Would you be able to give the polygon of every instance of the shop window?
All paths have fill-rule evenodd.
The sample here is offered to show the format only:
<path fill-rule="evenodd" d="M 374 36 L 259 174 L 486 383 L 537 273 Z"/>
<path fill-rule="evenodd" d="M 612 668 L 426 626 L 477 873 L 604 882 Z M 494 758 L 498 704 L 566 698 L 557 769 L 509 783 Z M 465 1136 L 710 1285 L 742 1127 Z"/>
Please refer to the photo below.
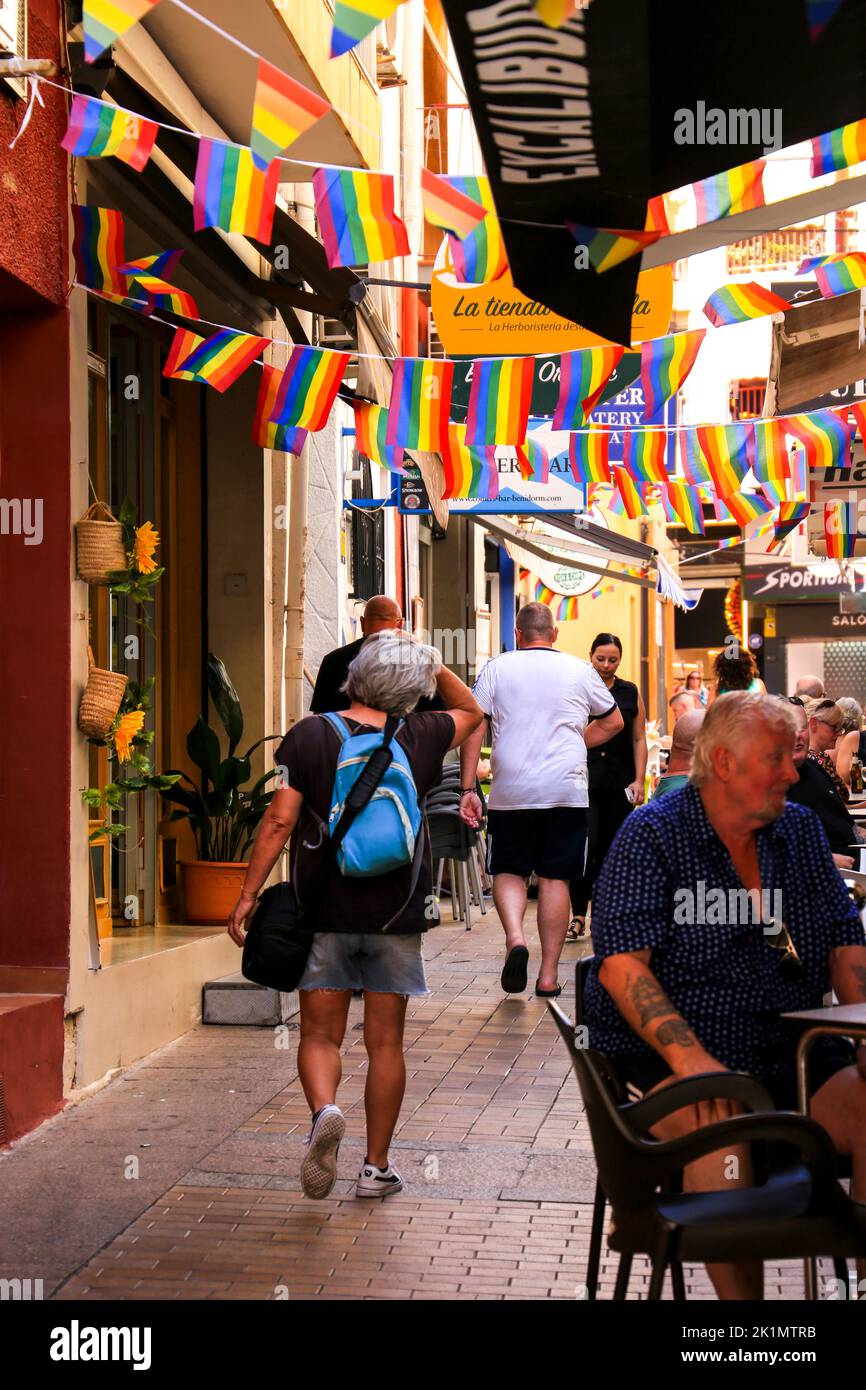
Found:
<path fill-rule="evenodd" d="M 351 511 L 352 579 L 353 597 L 357 600 L 365 601 L 384 590 L 385 582 L 385 524 L 383 508 L 370 509 L 357 507 Z M 359 477 L 352 480 L 352 500 L 369 499 L 374 496 L 370 460 L 362 455 L 356 455 Z"/>

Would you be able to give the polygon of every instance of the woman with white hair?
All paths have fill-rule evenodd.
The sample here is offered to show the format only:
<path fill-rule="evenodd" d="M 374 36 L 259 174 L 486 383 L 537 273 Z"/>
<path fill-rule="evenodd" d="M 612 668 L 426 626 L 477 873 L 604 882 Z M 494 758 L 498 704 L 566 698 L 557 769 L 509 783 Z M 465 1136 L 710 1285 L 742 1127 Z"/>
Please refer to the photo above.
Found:
<path fill-rule="evenodd" d="M 292 727 L 283 740 L 274 759 L 283 776 L 257 833 L 241 896 L 228 923 L 229 935 L 243 947 L 245 922 L 253 911 L 259 894 L 291 835 L 292 873 L 305 914 L 313 914 L 317 930 L 299 987 L 301 1021 L 298 1072 L 312 1115 L 312 1126 L 301 1168 L 301 1186 L 309 1198 L 327 1197 L 336 1181 L 338 1152 L 346 1124 L 335 1098 L 341 1075 L 341 1049 L 353 990 L 364 992 L 364 1041 L 369 1060 L 365 1088 L 366 1152 L 355 1192 L 360 1197 L 384 1197 L 402 1189 L 404 1180 L 389 1161 L 389 1149 L 405 1089 L 403 1030 L 408 997 L 427 994 L 421 935 L 438 922 L 429 843 L 424 847 L 421 862 L 371 877 L 342 877 L 336 862 L 319 871 L 312 902 L 304 896 L 316 867 L 323 825 L 327 825 L 341 740 L 327 716 L 310 715 Z M 444 753 L 462 743 L 481 721 L 482 713 L 466 685 L 442 665 L 439 652 L 402 633 L 387 631 L 369 637 L 351 664 L 343 687 L 352 703 L 340 715 L 351 735 L 383 729 L 390 714 L 402 719 L 394 738 L 408 759 L 420 802 L 439 777 Z M 419 700 L 438 692 L 446 711 L 412 713 Z"/>

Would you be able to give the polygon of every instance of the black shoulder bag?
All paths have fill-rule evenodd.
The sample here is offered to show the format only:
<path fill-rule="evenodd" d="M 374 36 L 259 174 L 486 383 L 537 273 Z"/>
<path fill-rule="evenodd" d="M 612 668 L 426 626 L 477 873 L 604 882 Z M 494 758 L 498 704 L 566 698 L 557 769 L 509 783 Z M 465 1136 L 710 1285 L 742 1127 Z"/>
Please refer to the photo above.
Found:
<path fill-rule="evenodd" d="M 299 899 L 295 882 L 280 882 L 265 890 L 261 895 L 244 941 L 241 969 L 245 978 L 256 984 L 288 993 L 296 988 L 304 972 L 316 929 L 314 919 L 306 915 Z M 336 851 L 355 818 L 369 802 L 393 758 L 391 743 L 399 724 L 397 717 L 387 716 L 382 745 L 372 753 L 347 798 L 345 807 L 333 834 L 326 837 L 319 863 L 308 885 L 307 894 L 312 901 L 316 889 L 328 867 L 335 862 Z"/>

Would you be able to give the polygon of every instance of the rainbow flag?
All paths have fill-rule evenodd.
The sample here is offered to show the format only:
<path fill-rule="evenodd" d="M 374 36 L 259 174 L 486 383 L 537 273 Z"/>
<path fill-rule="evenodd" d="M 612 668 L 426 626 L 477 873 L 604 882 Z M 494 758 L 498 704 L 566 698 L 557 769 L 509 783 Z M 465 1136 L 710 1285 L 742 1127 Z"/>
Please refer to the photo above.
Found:
<path fill-rule="evenodd" d="M 254 99 L 250 144 L 251 152 L 266 164 L 277 157 L 301 135 L 307 131 L 331 109 L 328 102 L 264 59 L 260 57 Z"/>
<path fill-rule="evenodd" d="M 612 481 L 609 460 L 609 433 L 606 427 L 571 434 L 569 440 L 569 461 L 575 481 L 586 489 L 590 483 L 608 483 Z"/>
<path fill-rule="evenodd" d="M 849 167 L 866 161 L 866 119 L 861 119 L 812 139 L 812 155 L 810 172 L 812 178 Z"/>
<path fill-rule="evenodd" d="M 789 534 L 807 520 L 811 511 L 810 503 L 806 501 L 783 501 L 779 506 L 777 514 L 774 520 L 774 539 L 773 548 L 781 544 Z"/>
<path fill-rule="evenodd" d="M 624 468 L 614 468 L 613 476 L 622 509 L 627 517 L 632 520 L 649 515 L 640 491 Z M 610 510 L 614 510 L 613 505 Z"/>
<path fill-rule="evenodd" d="M 142 171 L 148 162 L 159 128 L 157 123 L 92 97 L 76 94 L 73 99 L 68 128 L 60 145 L 71 154 L 80 157 L 116 157 L 137 171 Z"/>
<path fill-rule="evenodd" d="M 803 501 L 808 499 L 810 495 L 810 481 L 809 464 L 806 449 L 802 447 L 796 447 L 788 455 L 790 474 L 790 483 L 789 500 Z"/>
<path fill-rule="evenodd" d="M 421 173 L 421 192 L 425 218 L 433 225 L 450 233 L 460 239 L 468 237 L 488 215 L 483 205 L 460 191 L 455 185 L 455 181 L 437 175 L 422 166 Z"/>
<path fill-rule="evenodd" d="M 578 245 L 586 246 L 590 263 L 596 273 L 602 273 L 640 253 L 659 239 L 662 234 L 660 230 L 635 231 L 618 229 L 595 228 L 572 222 L 565 223 Z"/>
<path fill-rule="evenodd" d="M 681 469 L 686 482 L 693 486 L 701 486 L 710 483 L 710 474 L 700 448 L 696 428 L 690 427 L 678 431 L 678 450 Z"/>
<path fill-rule="evenodd" d="M 335 398 L 350 359 L 350 355 L 307 346 L 295 346 L 285 367 L 269 421 L 276 424 L 301 427 L 311 431 L 321 430 L 326 423 Z"/>
<path fill-rule="evenodd" d="M 177 328 L 163 372 L 164 377 L 194 381 L 210 385 L 221 394 L 244 372 L 269 344 L 270 340 L 226 329 L 221 330 L 208 339 L 185 329 Z"/>
<path fill-rule="evenodd" d="M 561 599 L 556 611 L 556 618 L 557 622 L 578 620 L 578 597 L 574 594 Z"/>
<path fill-rule="evenodd" d="M 118 267 L 119 273 L 138 279 L 143 279 L 149 276 L 160 277 L 166 280 L 173 274 L 183 254 L 182 250 L 167 250 L 124 262 Z"/>
<path fill-rule="evenodd" d="M 410 249 L 406 227 L 396 214 L 394 202 L 394 184 L 392 175 L 347 169 L 317 168 L 312 179 L 319 229 L 330 268 L 365 265 L 409 255 Z"/>
<path fill-rule="evenodd" d="M 622 347 L 611 345 L 589 348 L 562 354 L 560 358 L 560 389 L 552 426 L 554 430 L 575 430 L 585 424 L 625 351 Z"/>
<path fill-rule="evenodd" d="M 854 428 L 847 419 L 842 419 L 833 409 L 824 409 L 809 413 L 790 416 L 783 420 L 784 430 L 804 445 L 807 463 L 810 468 L 826 468 L 849 467 L 851 462 L 851 445 Z"/>
<path fill-rule="evenodd" d="M 454 363 L 448 360 L 401 358 L 394 363 L 386 436 L 386 445 L 439 453 L 447 443 Z"/>
<path fill-rule="evenodd" d="M 84 286 L 124 298 L 129 296 L 125 278 L 119 274 L 118 267 L 124 260 L 124 224 L 122 214 L 116 210 L 91 206 L 73 206 L 74 235 L 73 248 L 77 281 Z"/>
<path fill-rule="evenodd" d="M 670 234 L 670 228 L 664 193 L 653 197 L 648 200 L 645 227 L 646 231 L 655 231 L 662 235 Z"/>
<path fill-rule="evenodd" d="M 787 484 L 790 478 L 790 470 L 782 422 L 777 419 L 752 421 L 752 437 L 750 443 L 750 464 L 764 495 L 771 503 L 778 504 L 785 502 L 787 495 Z"/>
<path fill-rule="evenodd" d="M 84 53 L 87 63 L 93 63 L 96 58 L 152 10 L 160 0 L 83 0 Z"/>
<path fill-rule="evenodd" d="M 643 342 L 641 348 L 641 381 L 645 399 L 644 419 L 647 424 L 657 421 L 664 403 L 679 390 L 691 371 L 707 331 L 700 329 Z"/>
<path fill-rule="evenodd" d="M 766 160 L 759 159 L 693 184 L 698 226 L 750 209 L 765 206 L 762 181 Z"/>
<path fill-rule="evenodd" d="M 844 0 L 805 0 L 811 41 L 814 41 L 819 38 L 824 29 L 844 2 Z"/>
<path fill-rule="evenodd" d="M 495 499 L 498 495 L 498 471 L 493 447 L 472 448 L 466 444 L 464 427 L 448 423 L 440 453 L 446 478 L 443 499 L 458 498 L 476 498 Z"/>
<path fill-rule="evenodd" d="M 866 253 L 859 252 L 832 259 L 828 263 L 814 267 L 814 274 L 822 297 L 832 297 L 860 289 L 866 284 Z"/>
<path fill-rule="evenodd" d="M 697 435 L 700 448 L 707 465 L 717 495 L 725 500 L 740 490 L 748 466 L 751 438 L 750 427 L 742 421 L 725 426 L 697 426 Z"/>
<path fill-rule="evenodd" d="M 824 503 L 824 527 L 828 558 L 839 561 L 852 558 L 858 535 L 856 504 L 839 499 L 833 499 Z"/>
<path fill-rule="evenodd" d="M 557 593 L 545 585 L 541 580 L 537 580 L 535 586 L 534 593 L 535 601 L 549 605 L 557 598 Z"/>
<path fill-rule="evenodd" d="M 154 308 L 167 309 L 180 316 L 195 319 L 199 319 L 199 310 L 193 295 L 176 287 L 163 277 L 165 273 L 172 273 L 182 254 L 181 250 L 164 252 L 127 262 L 118 267 L 118 273 L 132 280 L 139 289 L 148 295 Z"/>
<path fill-rule="evenodd" d="M 248 148 L 203 138 L 199 142 L 194 185 L 193 216 L 196 232 L 208 227 L 218 227 L 225 231 L 237 232 L 265 244 L 270 244 L 280 165 L 278 159 L 263 165 Z"/>
<path fill-rule="evenodd" d="M 773 510 L 774 505 L 758 493 L 750 493 L 736 492 L 724 498 L 724 504 L 733 518 L 741 528 L 751 522 Z"/>
<path fill-rule="evenodd" d="M 404 0 L 336 0 L 331 40 L 330 57 L 334 58 L 347 52 L 376 28 L 378 24 L 391 16 Z"/>
<path fill-rule="evenodd" d="M 702 505 L 696 488 L 688 486 L 678 480 L 669 478 L 664 486 L 667 499 L 676 516 L 692 534 L 705 535 Z"/>
<path fill-rule="evenodd" d="M 383 468 L 398 472 L 405 472 L 402 461 L 403 452 L 401 448 L 388 446 L 386 440 L 388 416 L 388 409 L 377 404 L 354 401 L 353 408 L 355 419 L 355 446 L 358 453 L 363 455 Z"/>
<path fill-rule="evenodd" d="M 532 437 L 527 437 L 524 443 L 516 446 L 517 458 L 523 480 L 547 484 L 549 480 L 549 457 L 547 449 Z"/>
<path fill-rule="evenodd" d="M 522 444 L 526 437 L 533 384 L 535 360 L 531 357 L 515 358 L 485 358 L 474 361 L 466 422 L 466 441 L 469 446 Z"/>
<path fill-rule="evenodd" d="M 657 430 L 637 428 L 623 430 L 623 468 L 631 480 L 637 483 L 666 482 L 668 475 L 666 461 L 667 434 L 665 430 Z"/>
<path fill-rule="evenodd" d="M 843 409 L 853 414 L 856 424 L 856 430 L 862 442 L 866 442 L 866 402 L 853 402 Z M 846 418 L 846 415 L 841 415 L 841 418 Z"/>
<path fill-rule="evenodd" d="M 463 239 L 449 234 L 449 246 L 456 279 L 463 283 L 486 283 L 500 278 L 507 268 L 507 257 L 489 181 L 485 176 L 440 176 L 456 191 L 486 209 L 486 217 Z"/>
<path fill-rule="evenodd" d="M 271 422 L 270 417 L 273 411 L 282 377 L 280 368 L 263 363 L 262 380 L 260 384 L 254 418 L 252 440 L 257 447 L 299 455 L 307 438 L 308 430 L 287 425 L 278 425 Z"/>
<path fill-rule="evenodd" d="M 791 307 L 787 301 L 755 282 L 723 286 L 710 296 L 703 307 L 703 312 L 712 324 L 717 327 L 745 321 L 769 314 L 784 313 Z"/>

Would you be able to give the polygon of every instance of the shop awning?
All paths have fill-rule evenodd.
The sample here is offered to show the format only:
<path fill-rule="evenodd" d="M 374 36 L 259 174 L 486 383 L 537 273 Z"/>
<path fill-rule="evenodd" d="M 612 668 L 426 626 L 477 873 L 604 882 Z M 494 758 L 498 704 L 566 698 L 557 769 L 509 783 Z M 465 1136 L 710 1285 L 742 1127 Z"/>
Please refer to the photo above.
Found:
<path fill-rule="evenodd" d="M 656 576 L 628 574 L 610 567 L 616 564 L 633 566 L 637 563 L 648 566 L 655 562 L 656 552 L 649 546 L 641 546 L 643 554 L 639 556 L 619 549 L 617 543 L 622 538 L 592 524 L 592 537 L 582 544 L 543 530 L 530 530 L 515 525 L 503 516 L 492 516 L 488 513 L 462 513 L 504 544 L 511 558 L 526 569 L 533 570 L 533 561 L 540 559 L 550 564 L 578 569 L 613 580 L 653 590 L 657 587 Z M 589 526 L 586 532 L 574 533 L 590 536 Z"/>

